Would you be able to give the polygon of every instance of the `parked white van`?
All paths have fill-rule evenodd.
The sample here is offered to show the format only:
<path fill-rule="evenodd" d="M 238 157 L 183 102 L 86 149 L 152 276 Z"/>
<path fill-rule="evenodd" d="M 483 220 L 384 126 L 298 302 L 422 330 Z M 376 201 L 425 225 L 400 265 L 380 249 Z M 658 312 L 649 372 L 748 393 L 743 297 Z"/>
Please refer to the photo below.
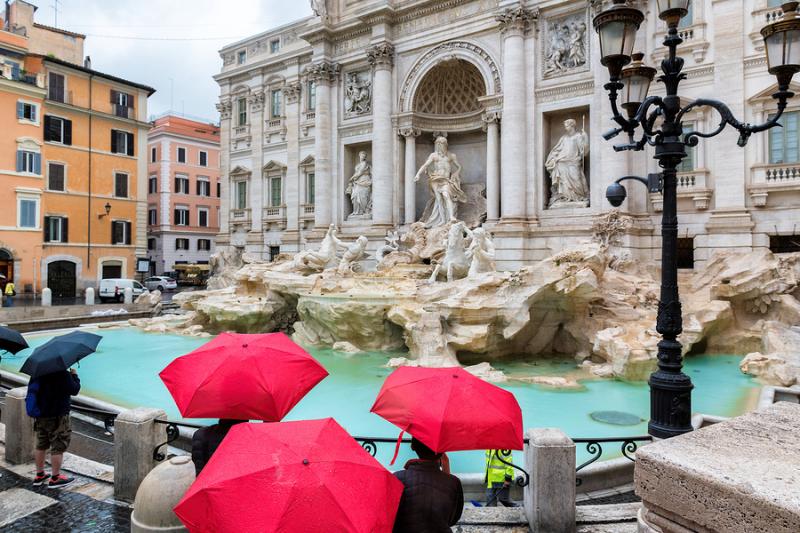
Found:
<path fill-rule="evenodd" d="M 143 293 L 147 290 L 140 282 L 130 279 L 111 278 L 109 279 L 102 279 L 99 286 L 98 295 L 101 302 L 107 302 L 112 301 L 123 302 L 124 298 L 124 293 L 126 288 L 131 288 L 134 299 Z"/>

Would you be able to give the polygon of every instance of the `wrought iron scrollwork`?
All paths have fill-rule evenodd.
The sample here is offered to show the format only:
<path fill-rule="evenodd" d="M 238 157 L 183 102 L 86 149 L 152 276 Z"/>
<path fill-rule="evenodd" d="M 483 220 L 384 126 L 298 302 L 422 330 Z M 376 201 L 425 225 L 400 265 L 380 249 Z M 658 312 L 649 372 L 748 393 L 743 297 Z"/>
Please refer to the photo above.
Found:
<path fill-rule="evenodd" d="M 586 451 L 592 456 L 576 468 L 576 473 L 600 459 L 603 454 L 603 449 L 602 445 L 605 443 L 620 443 L 620 451 L 624 457 L 635 463 L 635 453 L 639 445 L 638 443 L 652 441 L 652 436 L 645 436 L 622 438 L 579 439 L 572 439 L 577 444 L 586 444 Z M 579 477 L 576 477 L 576 486 L 580 486 L 583 480 Z"/>
<path fill-rule="evenodd" d="M 360 441 L 360 443 L 363 449 L 373 457 L 376 457 L 377 453 L 377 444 L 374 440 L 368 439 L 364 439 Z"/>
<path fill-rule="evenodd" d="M 528 472 L 522 468 L 515 464 L 509 461 L 504 460 L 502 456 L 511 456 L 511 450 L 500 450 L 500 454 L 496 454 L 497 459 L 502 463 L 515 469 L 521 472 L 523 474 L 521 476 L 517 476 L 515 480 L 516 485 L 521 487 L 525 487 L 529 485 L 530 480 L 530 476 Z"/>
<path fill-rule="evenodd" d="M 167 446 L 178 439 L 180 433 L 177 423 L 167 423 L 166 428 L 167 440 L 164 442 L 156 446 L 153 451 L 153 459 L 158 462 L 164 461 L 167 457 L 166 452 L 160 451 L 162 447 Z"/>

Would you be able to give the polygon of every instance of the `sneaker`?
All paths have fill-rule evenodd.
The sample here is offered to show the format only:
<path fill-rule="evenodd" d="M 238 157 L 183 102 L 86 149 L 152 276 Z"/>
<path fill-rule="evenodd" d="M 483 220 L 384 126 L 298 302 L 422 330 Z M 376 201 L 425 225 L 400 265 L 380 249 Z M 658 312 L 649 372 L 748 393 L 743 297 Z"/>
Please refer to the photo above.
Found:
<path fill-rule="evenodd" d="M 39 486 L 43 484 L 47 481 L 50 476 L 49 476 L 43 471 L 41 472 L 37 472 L 33 481 L 33 486 Z"/>
<path fill-rule="evenodd" d="M 62 474 L 56 476 L 51 476 L 50 480 L 48 483 L 48 488 L 59 488 L 69 484 L 74 481 L 74 478 L 68 477 Z"/>

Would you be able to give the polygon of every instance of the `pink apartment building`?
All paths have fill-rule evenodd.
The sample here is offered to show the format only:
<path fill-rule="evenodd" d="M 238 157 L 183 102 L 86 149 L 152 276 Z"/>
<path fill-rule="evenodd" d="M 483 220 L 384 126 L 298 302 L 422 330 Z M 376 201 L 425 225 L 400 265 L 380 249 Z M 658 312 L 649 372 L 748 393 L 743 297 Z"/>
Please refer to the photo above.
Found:
<path fill-rule="evenodd" d="M 210 256 L 214 251 L 214 238 L 219 231 L 220 203 L 220 147 L 219 126 L 168 114 L 155 119 L 148 137 L 148 254 L 151 264 L 151 273 L 155 275 L 173 271 L 175 264 L 207 264 Z"/>

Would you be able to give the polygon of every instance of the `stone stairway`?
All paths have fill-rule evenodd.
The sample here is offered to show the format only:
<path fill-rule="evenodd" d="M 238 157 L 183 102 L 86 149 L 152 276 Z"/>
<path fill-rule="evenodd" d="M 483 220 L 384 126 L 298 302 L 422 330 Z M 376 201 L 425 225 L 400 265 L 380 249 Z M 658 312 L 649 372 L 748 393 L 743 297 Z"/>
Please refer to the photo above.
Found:
<path fill-rule="evenodd" d="M 622 503 L 606 505 L 586 505 L 578 506 L 576 519 L 577 527 L 577 533 L 636 533 L 637 529 L 636 518 L 640 503 Z M 453 533 L 530 533 L 526 516 L 522 508 L 505 508 L 501 507 L 489 508 L 466 507 L 458 525 L 453 528 Z"/>

